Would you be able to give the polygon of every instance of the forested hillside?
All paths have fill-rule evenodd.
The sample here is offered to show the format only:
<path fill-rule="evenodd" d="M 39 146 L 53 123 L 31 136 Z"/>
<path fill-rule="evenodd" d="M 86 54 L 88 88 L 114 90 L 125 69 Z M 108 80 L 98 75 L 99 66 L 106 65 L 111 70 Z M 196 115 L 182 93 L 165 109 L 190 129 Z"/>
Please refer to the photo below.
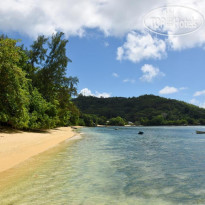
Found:
<path fill-rule="evenodd" d="M 205 109 L 200 108 L 198 107 L 181 101 L 163 98 L 158 96 L 150 95 L 146 95 L 138 97 L 127 98 L 119 97 L 103 98 L 99 98 L 90 96 L 86 97 L 81 95 L 79 97 L 73 100 L 82 113 L 96 115 L 101 118 L 108 120 L 112 118 L 119 116 L 123 118 L 127 121 L 130 121 L 138 125 L 183 125 L 188 124 L 192 125 L 205 124 Z"/>

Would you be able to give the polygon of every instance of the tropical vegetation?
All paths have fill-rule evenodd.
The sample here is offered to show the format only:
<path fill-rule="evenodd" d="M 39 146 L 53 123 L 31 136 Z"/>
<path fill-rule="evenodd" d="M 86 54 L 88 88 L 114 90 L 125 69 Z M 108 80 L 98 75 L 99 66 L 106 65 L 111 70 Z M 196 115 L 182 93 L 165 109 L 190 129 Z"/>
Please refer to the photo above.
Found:
<path fill-rule="evenodd" d="M 205 125 L 205 109 L 197 107 L 197 106 L 180 101 L 161 97 L 152 95 L 144 95 L 139 97 L 135 97 L 127 98 L 121 97 L 99 98 L 91 96 L 84 96 L 80 95 L 72 101 L 75 103 L 82 113 L 93 115 L 95 115 L 98 119 L 102 118 L 101 122 L 107 124 L 114 124 L 116 118 L 121 117 L 127 123 L 138 125 L 201 125 Z M 117 123 L 115 124 L 121 125 L 121 123 Z"/>
<path fill-rule="evenodd" d="M 58 126 L 64 126 L 76 124 L 78 123 L 80 112 L 71 100 L 71 97 L 77 94 L 76 86 L 78 82 L 77 77 L 67 77 L 67 70 L 68 63 L 72 61 L 66 56 L 66 48 L 68 41 L 64 38 L 64 34 L 60 32 L 55 34 L 51 38 L 47 38 L 44 36 L 39 36 L 27 50 L 20 42 L 3 35 L 0 38 L 0 125 L 12 126 L 12 127 L 20 129 L 33 129 L 52 128 Z"/>

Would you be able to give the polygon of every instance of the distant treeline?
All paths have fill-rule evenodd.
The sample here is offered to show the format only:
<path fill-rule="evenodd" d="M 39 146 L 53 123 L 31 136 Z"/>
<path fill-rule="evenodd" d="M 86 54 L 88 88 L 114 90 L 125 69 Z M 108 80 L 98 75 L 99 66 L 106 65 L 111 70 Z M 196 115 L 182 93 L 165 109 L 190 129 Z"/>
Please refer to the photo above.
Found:
<path fill-rule="evenodd" d="M 99 124 L 122 125 L 126 123 L 138 125 L 201 125 L 205 125 L 205 109 L 186 103 L 181 101 L 163 98 L 158 96 L 150 95 L 146 95 L 138 97 L 126 98 L 121 97 L 101 98 L 94 97 L 90 96 L 87 97 L 80 95 L 76 98 L 73 101 L 84 115 L 86 114 L 90 117 L 90 121 L 92 118 L 95 124 Z"/>
<path fill-rule="evenodd" d="M 52 128 L 58 126 L 65 126 L 78 124 L 80 112 L 79 111 L 71 100 L 71 96 L 77 95 L 76 86 L 79 80 L 75 77 L 66 77 L 66 70 L 68 63 L 72 61 L 66 56 L 66 48 L 68 41 L 64 37 L 64 33 L 57 33 L 50 38 L 46 38 L 45 36 L 39 36 L 29 48 L 25 48 L 20 42 L 2 35 L 0 38 L 0 125 L 9 126 L 16 128 L 31 129 Z"/>

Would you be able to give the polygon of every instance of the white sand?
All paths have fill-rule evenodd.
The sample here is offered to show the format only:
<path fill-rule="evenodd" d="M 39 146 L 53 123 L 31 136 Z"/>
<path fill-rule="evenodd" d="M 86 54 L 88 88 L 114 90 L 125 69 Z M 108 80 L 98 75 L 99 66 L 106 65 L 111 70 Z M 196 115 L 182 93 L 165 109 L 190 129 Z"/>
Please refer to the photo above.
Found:
<path fill-rule="evenodd" d="M 0 172 L 4 171 L 13 167 L 33 156 L 45 151 L 50 148 L 51 148 L 64 141 L 74 136 L 76 134 L 75 133 L 71 127 L 62 127 L 60 128 L 52 129 L 48 131 L 40 133 L 28 132 L 6 133 L 0 133 Z"/>

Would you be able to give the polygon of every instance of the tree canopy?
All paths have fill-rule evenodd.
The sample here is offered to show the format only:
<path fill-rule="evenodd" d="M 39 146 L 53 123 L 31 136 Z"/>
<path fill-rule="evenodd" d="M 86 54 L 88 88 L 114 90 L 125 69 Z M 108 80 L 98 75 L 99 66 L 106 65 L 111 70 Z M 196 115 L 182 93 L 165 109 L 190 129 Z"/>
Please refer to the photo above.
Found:
<path fill-rule="evenodd" d="M 77 90 L 76 86 L 79 80 L 75 77 L 67 77 L 67 69 L 68 63 L 72 61 L 67 57 L 66 48 L 68 40 L 64 38 L 64 34 L 61 32 L 54 34 L 50 39 L 40 35 L 29 48 L 24 49 L 24 46 L 15 40 L 4 36 L 0 36 L 0 125 L 8 125 L 17 128 L 26 128 L 33 129 L 50 128 L 58 126 L 64 126 L 78 123 L 79 117 L 79 111 L 71 101 L 71 97 L 77 94 Z"/>

